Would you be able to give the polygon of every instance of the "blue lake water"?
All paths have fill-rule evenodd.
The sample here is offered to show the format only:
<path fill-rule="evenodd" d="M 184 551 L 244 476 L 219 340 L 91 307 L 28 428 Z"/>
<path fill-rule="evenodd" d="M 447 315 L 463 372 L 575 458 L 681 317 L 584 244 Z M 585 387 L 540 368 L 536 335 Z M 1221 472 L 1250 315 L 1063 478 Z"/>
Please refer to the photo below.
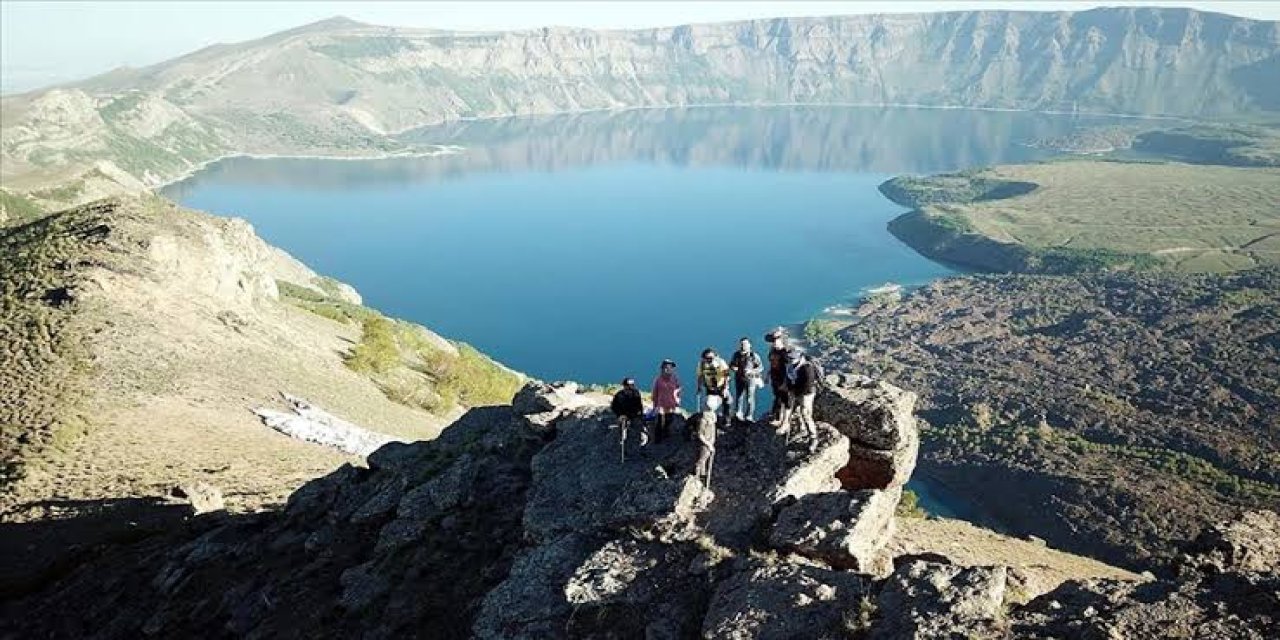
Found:
<path fill-rule="evenodd" d="M 674 358 L 691 384 L 690 365 L 706 345 L 731 353 L 740 334 L 757 339 L 769 327 L 803 321 L 830 305 L 853 302 L 866 287 L 887 283 L 920 284 L 952 272 L 917 254 L 887 233 L 886 223 L 904 210 L 880 196 L 876 185 L 898 173 L 927 173 L 1049 157 L 1029 144 L 1102 121 L 1096 118 L 953 110 L 788 107 L 669 109 L 465 122 L 410 132 L 406 140 L 462 146 L 460 154 L 364 161 L 236 158 L 217 163 L 165 192 L 188 207 L 248 219 L 266 240 L 285 249 L 318 271 L 355 285 L 372 307 L 474 345 L 511 366 L 540 378 L 610 383 L 631 375 L 648 385 L 661 358 Z"/>
<path fill-rule="evenodd" d="M 610 383 L 630 374 L 647 383 L 661 358 L 674 358 L 684 371 L 706 345 L 730 352 L 740 334 L 758 339 L 767 327 L 804 321 L 829 305 L 851 302 L 867 287 L 888 283 L 919 284 L 951 272 L 917 254 L 888 234 L 884 225 L 903 210 L 880 196 L 876 185 L 899 173 L 923 173 L 1047 157 L 1027 142 L 1064 133 L 1092 120 L 1035 114 L 913 109 L 793 108 L 672 109 L 468 122 L 412 132 L 416 141 L 462 145 L 457 155 L 365 161 L 236 158 L 220 162 L 165 192 L 189 207 L 250 220 L 260 235 L 318 270 L 357 286 L 369 305 L 474 345 L 513 367 L 541 378 Z"/>

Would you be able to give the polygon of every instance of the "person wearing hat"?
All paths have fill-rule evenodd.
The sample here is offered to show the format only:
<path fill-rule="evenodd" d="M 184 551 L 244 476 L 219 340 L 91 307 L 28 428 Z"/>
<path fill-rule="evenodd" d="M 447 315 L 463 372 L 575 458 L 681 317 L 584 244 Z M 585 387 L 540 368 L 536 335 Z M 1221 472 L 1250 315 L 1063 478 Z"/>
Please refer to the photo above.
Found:
<path fill-rule="evenodd" d="M 801 425 L 808 440 L 808 447 L 811 452 L 816 448 L 817 429 L 813 414 L 813 408 L 818 386 L 818 369 L 806 356 L 802 350 L 794 348 L 787 352 L 787 370 L 788 390 L 793 402 L 784 410 L 780 432 L 785 433 L 789 431 L 793 411 L 798 412 Z"/>
<path fill-rule="evenodd" d="M 698 394 L 705 392 L 707 401 L 713 397 L 718 397 L 717 414 L 723 409 L 726 421 L 730 411 L 729 379 L 730 375 L 730 367 L 712 348 L 706 348 L 701 355 L 701 360 L 697 369 L 696 386 Z"/>
<path fill-rule="evenodd" d="M 787 364 L 788 338 L 784 328 L 778 327 L 765 335 L 765 340 L 770 346 L 768 354 L 768 378 L 773 394 L 773 403 L 770 412 L 770 423 L 776 427 L 781 427 L 784 412 L 790 408 L 792 401 L 787 378 Z"/>
<path fill-rule="evenodd" d="M 679 409 L 681 402 L 681 384 L 676 371 L 676 362 L 665 358 L 660 365 L 660 371 L 653 384 L 652 397 L 658 418 L 658 422 L 655 431 L 655 441 L 660 441 L 665 438 L 669 430 L 670 416 Z"/>
<path fill-rule="evenodd" d="M 633 378 L 627 377 L 622 382 L 622 387 L 613 397 L 611 404 L 611 410 L 617 416 L 621 433 L 620 437 L 624 447 L 629 429 L 635 423 L 644 424 L 642 418 L 644 410 L 643 400 Z M 640 433 L 640 446 L 646 446 L 648 442 L 648 434 L 642 425 Z"/>

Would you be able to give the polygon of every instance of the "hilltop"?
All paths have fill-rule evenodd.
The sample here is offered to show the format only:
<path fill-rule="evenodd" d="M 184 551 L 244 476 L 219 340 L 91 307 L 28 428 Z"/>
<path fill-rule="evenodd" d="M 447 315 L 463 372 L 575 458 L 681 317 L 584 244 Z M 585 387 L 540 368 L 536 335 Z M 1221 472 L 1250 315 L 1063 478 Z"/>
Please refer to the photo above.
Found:
<path fill-rule="evenodd" d="M 458 32 L 380 27 L 334 19 L 246 43 L 212 47 L 144 69 L 121 70 L 85 82 L 0 100 L 4 187 L 61 205 L 83 202 L 110 192 L 134 191 L 174 180 L 208 161 L 229 154 L 376 156 L 435 152 L 434 144 L 409 143 L 395 135 L 420 126 L 462 119 L 622 108 L 718 104 L 898 104 L 1223 118 L 1252 117 L 1280 110 L 1269 80 L 1279 72 L 1280 24 L 1184 9 L 1118 8 L 1073 12 L 964 12 L 779 19 L 629 31 L 550 29 L 515 32 Z"/>
<path fill-rule="evenodd" d="M 5 523 L 68 520 L 96 513 L 118 523 L 128 522 L 132 510 L 164 497 L 176 486 L 205 483 L 220 488 L 228 509 L 245 512 L 276 504 L 299 485 L 344 463 L 362 460 L 366 443 L 430 438 L 468 407 L 506 401 L 524 378 L 462 344 L 451 342 L 419 326 L 387 318 L 363 305 L 355 289 L 319 275 L 257 237 L 247 223 L 186 210 L 154 196 L 109 199 L 0 230 L 0 482 L 0 518 Z M 292 437 L 322 439 L 327 428 L 295 421 L 273 431 L 256 412 L 294 409 L 281 394 L 300 398 L 358 428 L 354 435 L 329 447 Z M 105 524 L 84 530 L 87 540 L 119 533 Z M 31 554 L 5 554 L 8 562 L 28 559 Z"/>

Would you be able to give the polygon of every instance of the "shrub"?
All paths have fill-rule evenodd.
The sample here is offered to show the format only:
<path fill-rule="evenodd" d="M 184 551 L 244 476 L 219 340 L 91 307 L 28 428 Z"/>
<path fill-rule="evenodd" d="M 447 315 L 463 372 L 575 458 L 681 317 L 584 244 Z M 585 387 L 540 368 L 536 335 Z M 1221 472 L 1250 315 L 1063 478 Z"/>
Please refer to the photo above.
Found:
<path fill-rule="evenodd" d="M 375 316 L 364 320 L 361 341 L 351 351 L 346 360 L 347 366 L 353 370 L 365 373 L 383 373 L 400 364 L 399 350 L 395 340 L 393 323 L 385 317 Z"/>

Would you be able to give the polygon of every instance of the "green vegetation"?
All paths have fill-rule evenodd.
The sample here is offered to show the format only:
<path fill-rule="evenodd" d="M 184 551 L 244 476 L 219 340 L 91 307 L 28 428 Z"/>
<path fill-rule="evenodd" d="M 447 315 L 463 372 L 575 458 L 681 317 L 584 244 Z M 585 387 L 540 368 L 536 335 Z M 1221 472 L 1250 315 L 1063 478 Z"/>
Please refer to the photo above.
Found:
<path fill-rule="evenodd" d="M 968 455 L 1000 459 L 1013 468 L 1027 465 L 1046 455 L 1062 456 L 1074 460 L 1078 468 L 1086 468 L 1091 458 L 1104 458 L 1108 466 L 1120 463 L 1138 463 L 1154 471 L 1187 481 L 1228 498 L 1268 504 L 1280 499 L 1280 488 L 1270 483 L 1248 479 L 1229 472 L 1202 458 L 1167 448 L 1096 442 L 1075 433 L 1043 424 L 1029 426 L 1009 423 L 997 425 L 984 429 L 960 425 L 933 427 L 923 433 L 932 446 L 945 445 Z"/>
<path fill-rule="evenodd" d="M 1199 125 L 1191 127 L 1144 132 L 1134 140 L 1133 150 L 1191 163 L 1271 167 L 1280 166 L 1280 129 L 1253 125 Z"/>
<path fill-rule="evenodd" d="M 446 343 L 416 324 L 390 319 L 369 308 L 335 299 L 341 284 L 331 278 L 319 277 L 314 282 L 321 291 L 278 279 L 277 286 L 283 301 L 342 324 L 361 323 L 361 338 L 345 358 L 348 367 L 373 379 L 388 398 L 396 402 L 438 413 L 450 410 L 454 406 L 481 406 L 509 402 L 523 381 L 520 376 L 496 363 L 470 346 L 462 343 Z"/>
<path fill-rule="evenodd" d="M 1280 261 L 1280 173 L 1280 169 L 1203 166 L 1167 163 L 1070 160 L 1037 164 L 1008 166 L 921 178 L 898 178 L 881 185 L 881 191 L 896 201 L 919 209 L 896 219 L 890 228 L 906 241 L 930 256 L 987 269 L 1062 274 L 1115 270 L 1172 269 L 1182 271 L 1231 271 Z"/>
<path fill-rule="evenodd" d="M 346 360 L 347 366 L 356 371 L 368 374 L 382 374 L 401 364 L 401 357 L 394 333 L 394 326 L 390 320 L 380 316 L 375 316 L 364 320 L 361 340 L 352 349 Z"/>
<path fill-rule="evenodd" d="M 0 227 L 7 226 L 14 226 L 35 220 L 45 215 L 43 209 L 26 197 L 0 189 Z"/>
<path fill-rule="evenodd" d="M 882 194 L 901 205 L 916 208 L 932 204 L 962 204 L 1015 197 L 1032 192 L 1038 187 L 1035 183 L 1003 179 L 986 174 L 983 169 L 974 169 L 959 172 L 920 177 L 905 176 L 892 179 L 880 185 L 879 189 Z"/>
<path fill-rule="evenodd" d="M 0 229 L 0 492 L 25 474 L 27 467 L 43 456 L 72 445 L 85 431 L 85 423 L 78 414 L 87 391 L 81 387 L 89 366 L 84 338 L 87 332 L 74 295 L 78 264 L 84 264 L 88 250 L 106 234 L 105 210 L 85 208 L 56 214 L 26 225 Z"/>
<path fill-rule="evenodd" d="M 385 57 L 392 56 L 400 52 L 416 50 L 418 47 L 410 41 L 402 37 L 363 36 L 336 37 L 326 44 L 312 45 L 311 50 L 338 60 L 351 60 L 363 58 Z"/>
<path fill-rule="evenodd" d="M 374 311 L 365 307 L 334 298 L 332 293 L 324 293 L 287 281 L 277 280 L 277 287 L 283 301 L 328 319 L 344 324 L 363 323 L 379 315 Z M 326 278 L 319 278 L 316 285 L 323 289 L 326 285 L 320 283 Z M 331 285 L 336 288 L 336 282 Z"/>
<path fill-rule="evenodd" d="M 815 318 L 806 322 L 803 327 L 803 336 L 806 341 L 819 348 L 824 349 L 830 348 L 839 344 L 840 340 L 837 332 L 840 325 L 837 322 Z"/>
<path fill-rule="evenodd" d="M 913 518 L 924 518 L 929 515 L 919 504 L 919 499 L 917 494 L 911 489 L 904 489 L 902 496 L 896 510 L 896 515 L 900 517 Z"/>

